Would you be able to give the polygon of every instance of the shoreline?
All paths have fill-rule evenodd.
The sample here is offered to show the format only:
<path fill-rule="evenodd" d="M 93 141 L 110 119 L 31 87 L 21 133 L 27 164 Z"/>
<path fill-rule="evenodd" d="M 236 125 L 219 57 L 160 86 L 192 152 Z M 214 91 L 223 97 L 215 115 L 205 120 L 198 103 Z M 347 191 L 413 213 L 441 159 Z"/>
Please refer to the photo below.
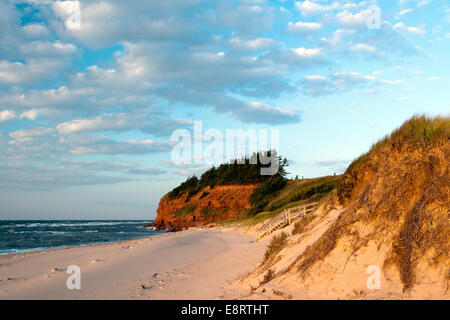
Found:
<path fill-rule="evenodd" d="M 0 299 L 194 299 L 234 299 L 246 294 L 249 289 L 232 283 L 238 278 L 251 271 L 253 266 L 261 260 L 266 247 L 265 242 L 254 242 L 252 236 L 244 234 L 242 229 L 225 227 L 195 228 L 136 239 L 71 247 L 0 255 Z M 81 271 L 81 290 L 69 290 L 66 286 L 66 280 L 70 275 L 65 272 L 70 265 L 78 265 Z"/>
<path fill-rule="evenodd" d="M 55 250 L 89 246 L 92 245 L 98 245 L 110 243 L 143 239 L 144 238 L 158 236 L 167 233 L 163 230 L 159 230 L 149 227 L 153 221 L 151 219 L 149 225 L 148 220 L 77 220 L 6 220 L 0 220 L 0 222 L 4 221 L 17 223 L 18 222 L 29 224 L 46 224 L 50 223 L 54 225 L 63 224 L 74 221 L 79 222 L 85 222 L 89 225 L 94 224 L 111 224 L 123 222 L 128 223 L 139 223 L 143 222 L 142 226 L 138 226 L 138 227 L 149 231 L 128 239 L 107 239 L 103 240 L 97 239 L 94 241 L 89 242 L 89 240 L 76 244 L 61 244 L 52 247 L 48 246 L 40 246 L 32 248 L 5 248 L 0 250 L 0 256 L 33 252 Z M 55 231 L 45 230 L 45 232 L 54 233 L 61 233 L 65 234 L 66 232 L 70 233 L 79 232 L 83 233 L 88 232 L 98 232 L 98 230 L 90 231 L 91 230 L 79 231 L 73 231 L 69 230 L 61 231 Z M 26 231 L 20 231 L 16 233 L 23 233 Z M 110 231 L 111 233 L 115 233 L 117 231 Z M 12 229 L 18 226 L 11 226 Z M 44 231 L 36 231 L 40 233 Z M 124 233 L 123 231 L 118 233 Z"/>
<path fill-rule="evenodd" d="M 40 248 L 20 249 L 20 251 L 13 252 L 3 253 L 0 252 L 0 257 L 7 255 L 13 255 L 30 253 L 35 252 L 43 252 L 56 250 L 67 249 L 82 247 L 95 246 L 107 244 L 126 242 L 131 241 L 144 239 L 152 237 L 156 237 L 165 235 L 166 234 L 171 233 L 169 232 L 165 232 L 161 230 L 156 230 L 161 232 L 161 234 L 150 235 L 139 238 L 137 238 L 125 240 L 115 241 L 117 240 L 109 241 L 99 242 L 83 244 L 70 246 L 49 247 L 47 248 Z M 5 249 L 8 250 L 15 250 L 13 249 Z"/>

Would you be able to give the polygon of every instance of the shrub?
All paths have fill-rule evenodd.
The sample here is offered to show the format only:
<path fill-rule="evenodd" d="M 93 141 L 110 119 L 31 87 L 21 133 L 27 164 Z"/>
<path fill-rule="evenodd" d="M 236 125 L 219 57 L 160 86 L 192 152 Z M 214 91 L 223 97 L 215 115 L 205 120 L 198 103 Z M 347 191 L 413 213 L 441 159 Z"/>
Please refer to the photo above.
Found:
<path fill-rule="evenodd" d="M 269 269 L 265 275 L 263 279 L 260 283 L 260 285 L 263 285 L 269 282 L 274 278 L 275 274 L 273 270 L 271 269 Z"/>
<path fill-rule="evenodd" d="M 204 188 L 208 186 L 212 188 L 217 185 L 230 185 L 234 184 L 241 185 L 258 184 L 270 181 L 273 176 L 261 175 L 261 168 L 269 166 L 261 163 L 260 158 L 261 157 L 260 153 L 255 153 L 249 158 L 239 159 L 239 164 L 237 158 L 228 163 L 222 164 L 218 167 L 213 167 L 204 172 L 199 179 L 195 176 L 191 177 L 168 193 L 168 199 L 174 199 L 179 197 L 186 193 L 188 194 L 187 199 L 188 200 Z M 279 164 L 278 171 L 274 176 L 284 177 L 287 174 L 284 168 L 287 166 L 287 160 L 280 157 L 277 157 Z M 266 155 L 270 156 L 274 152 L 276 156 L 276 151 L 269 151 Z"/>
<path fill-rule="evenodd" d="M 300 205 L 311 202 L 318 201 L 325 196 L 335 189 L 339 182 L 342 176 L 328 176 L 322 178 L 300 184 L 298 188 L 289 195 L 270 204 L 270 205 L 266 210 L 270 211 L 274 211 L 287 206 L 292 203 L 296 205 Z"/>
<path fill-rule="evenodd" d="M 207 192 L 203 192 L 201 196 L 200 195 L 200 199 L 204 199 L 203 198 L 209 195 L 209 193 Z"/>
<path fill-rule="evenodd" d="M 288 236 L 285 232 L 281 232 L 280 234 L 273 237 L 272 238 L 270 243 L 265 253 L 264 260 L 263 262 L 265 262 L 276 255 L 278 253 L 284 248 L 287 243 L 287 240 Z"/>
<path fill-rule="evenodd" d="M 274 175 L 267 181 L 256 188 L 250 197 L 249 201 L 252 205 L 252 209 L 250 210 L 249 215 L 254 215 L 264 210 L 268 203 L 269 203 L 269 199 L 274 197 L 278 191 L 284 188 L 287 182 L 287 180 L 282 176 L 278 175 Z"/>
<path fill-rule="evenodd" d="M 292 231 L 292 235 L 298 234 L 303 232 L 307 225 L 316 218 L 316 216 L 311 214 L 310 214 L 302 217 L 302 219 L 294 224 L 294 227 Z"/>
<path fill-rule="evenodd" d="M 195 204 L 190 204 L 192 205 L 187 205 L 179 209 L 175 212 L 175 215 L 182 217 L 188 214 L 193 212 L 197 207 L 197 205 Z"/>
<path fill-rule="evenodd" d="M 214 208 L 205 207 L 200 210 L 201 214 L 206 215 L 218 215 L 219 213 L 219 211 L 218 210 Z"/>

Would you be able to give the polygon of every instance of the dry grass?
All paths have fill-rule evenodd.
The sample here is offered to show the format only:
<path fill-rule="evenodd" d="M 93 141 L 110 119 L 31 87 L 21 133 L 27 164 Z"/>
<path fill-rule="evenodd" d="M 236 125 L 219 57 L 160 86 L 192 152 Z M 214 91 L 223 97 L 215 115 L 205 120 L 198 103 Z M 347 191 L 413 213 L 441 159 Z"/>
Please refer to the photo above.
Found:
<path fill-rule="evenodd" d="M 274 278 L 275 274 L 273 270 L 271 269 L 269 269 L 265 275 L 263 279 L 260 283 L 260 285 L 262 285 L 266 284 L 272 280 Z"/>
<path fill-rule="evenodd" d="M 294 264 L 304 276 L 308 274 L 307 270 L 314 264 L 324 260 L 330 252 L 336 248 L 337 242 L 344 238 L 351 242 L 352 246 L 347 252 L 349 258 L 362 247 L 366 246 L 368 240 L 373 240 L 388 253 L 384 264 L 397 266 L 404 290 L 410 289 L 417 282 L 416 271 L 419 262 L 428 254 L 434 255 L 431 260 L 448 266 L 450 247 L 450 218 L 449 214 L 450 200 L 450 189 L 448 183 L 450 179 L 448 163 L 450 152 L 450 119 L 441 117 L 431 119 L 423 116 L 413 118 L 375 146 L 370 152 L 359 159 L 346 172 L 343 179 L 344 189 L 341 185 L 338 191 L 348 207 L 318 241 L 306 249 Z M 371 231 L 362 238 L 355 230 L 356 223 L 371 227 Z M 448 281 L 449 274 L 442 276 L 444 281 Z"/>
<path fill-rule="evenodd" d="M 263 263 L 267 262 L 269 260 L 277 255 L 285 246 L 287 244 L 287 240 L 288 236 L 285 232 L 281 232 L 280 234 L 272 237 L 270 244 L 269 244 L 264 257 Z"/>
<path fill-rule="evenodd" d="M 292 231 L 292 235 L 299 234 L 303 232 L 304 232 L 305 228 L 316 218 L 316 216 L 312 214 L 310 214 L 302 217 L 300 221 L 296 222 Z"/>
<path fill-rule="evenodd" d="M 382 149 L 386 147 L 396 149 L 401 149 L 401 147 L 407 145 L 416 148 L 424 148 L 429 147 L 439 141 L 445 140 L 448 142 L 450 139 L 450 116 L 443 116 L 431 117 L 424 115 L 416 115 L 407 121 L 400 127 L 376 143 L 371 147 L 370 151 L 356 159 L 350 164 L 337 188 L 338 196 L 342 204 L 346 204 L 351 197 L 358 177 L 358 173 L 363 170 L 362 166 L 367 163 L 370 158 L 374 156 L 374 154 L 382 152 Z"/>

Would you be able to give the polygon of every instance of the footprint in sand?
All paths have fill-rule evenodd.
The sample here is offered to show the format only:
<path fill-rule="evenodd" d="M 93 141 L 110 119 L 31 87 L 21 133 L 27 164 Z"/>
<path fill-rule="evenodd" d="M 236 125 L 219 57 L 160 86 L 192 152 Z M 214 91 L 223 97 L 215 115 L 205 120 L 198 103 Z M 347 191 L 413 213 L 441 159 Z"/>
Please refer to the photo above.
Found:
<path fill-rule="evenodd" d="M 104 259 L 99 259 L 95 258 L 97 259 L 91 259 L 89 262 L 92 264 L 94 264 L 98 262 L 104 261 Z"/>
<path fill-rule="evenodd" d="M 153 289 L 152 288 L 152 286 L 141 284 L 140 284 L 138 288 L 138 289 L 143 290 Z"/>

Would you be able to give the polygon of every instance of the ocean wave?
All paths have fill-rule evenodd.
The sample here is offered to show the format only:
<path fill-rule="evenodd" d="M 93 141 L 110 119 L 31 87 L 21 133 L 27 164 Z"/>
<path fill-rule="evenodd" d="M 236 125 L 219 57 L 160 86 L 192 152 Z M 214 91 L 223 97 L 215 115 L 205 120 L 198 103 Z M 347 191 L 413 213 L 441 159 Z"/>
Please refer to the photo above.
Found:
<path fill-rule="evenodd" d="M 23 226 L 28 228 L 39 227 L 69 227 L 92 226 L 106 226 L 121 225 L 144 224 L 149 223 L 145 221 L 114 221 L 106 222 L 96 221 L 94 222 L 76 222 L 70 223 L 72 222 L 56 223 L 35 223 L 16 225 L 17 226 Z"/>

